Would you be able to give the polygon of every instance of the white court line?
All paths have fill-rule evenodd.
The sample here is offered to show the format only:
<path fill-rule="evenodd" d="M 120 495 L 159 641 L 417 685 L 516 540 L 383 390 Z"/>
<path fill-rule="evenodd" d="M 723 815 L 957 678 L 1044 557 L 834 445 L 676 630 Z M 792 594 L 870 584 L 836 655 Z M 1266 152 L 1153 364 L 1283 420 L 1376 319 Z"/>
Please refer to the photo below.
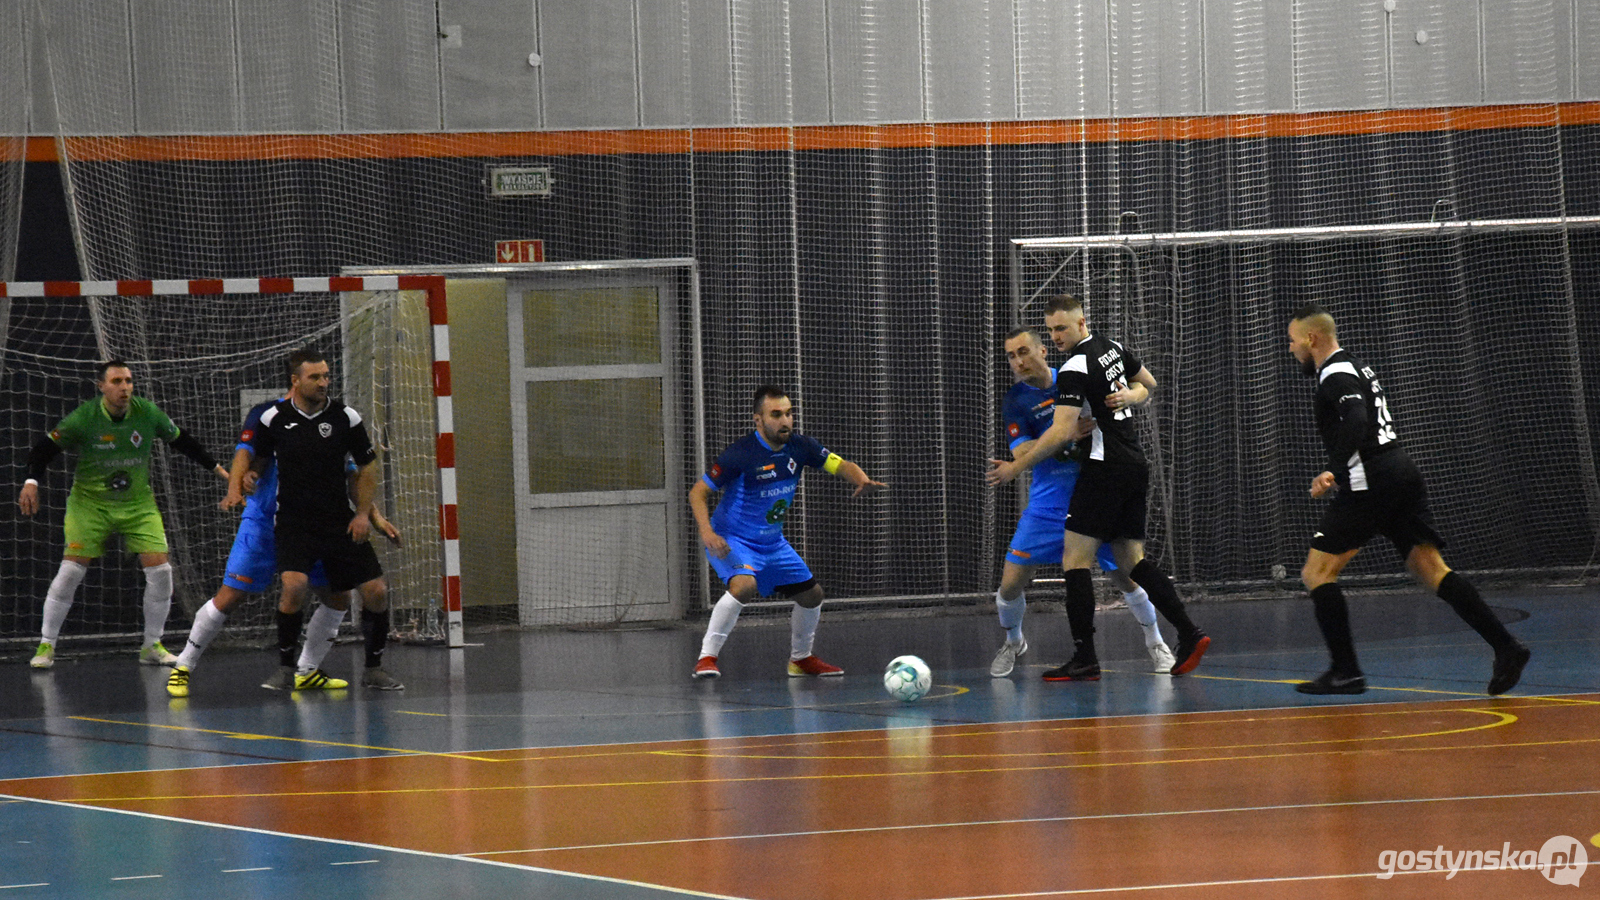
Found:
<path fill-rule="evenodd" d="M 273 867 L 255 867 L 251 868 L 246 868 L 221 870 L 221 872 L 225 874 L 264 871 L 271 871 Z"/>
<path fill-rule="evenodd" d="M 154 879 L 165 877 L 160 874 L 152 874 L 150 875 L 114 877 L 108 880 L 115 881 L 141 880 Z"/>
<path fill-rule="evenodd" d="M 463 855 L 446 854 L 339 839 L 288 833 L 236 825 L 194 820 L 143 812 L 82 805 L 60 801 L 0 795 L 0 799 L 9 799 L 81 811 L 97 812 L 192 825 L 251 834 L 263 835 L 428 858 L 450 860 L 562 876 L 594 882 L 620 884 L 655 890 L 682 896 L 709 898 L 713 900 L 744 900 L 733 896 L 709 893 L 631 880 L 474 858 Z"/>
<path fill-rule="evenodd" d="M 1568 797 L 1600 794 L 1600 789 L 1592 790 L 1451 797 L 1409 798 L 1280 805 L 1067 816 L 880 826 L 779 833 L 769 833 L 670 839 L 467 853 L 461 856 L 480 856 L 680 844 L 838 835 L 848 834 L 1025 824 L 1039 824 L 1217 814 L 1249 813 L 1372 806 L 1469 801 Z"/>
<path fill-rule="evenodd" d="M 30 883 L 28 884 L 0 885 L 0 890 L 49 886 L 50 883 Z"/>
<path fill-rule="evenodd" d="M 370 864 L 375 864 L 379 862 L 379 860 L 373 859 L 369 859 L 363 860 L 337 862 L 330 863 L 331 866 L 344 866 Z"/>
<path fill-rule="evenodd" d="M 1211 887 L 1360 879 L 1376 879 L 1387 872 L 1381 870 L 1371 872 L 1341 873 L 1322 875 L 1268 877 L 1255 879 L 1238 879 L 1198 882 L 1069 889 L 1030 892 L 924 898 L 924 900 L 1013 900 L 1019 898 L 1064 896 L 1092 894 L 1100 895 L 1152 891 L 1176 890 Z M 1518 871 L 1533 875 L 1537 870 L 1488 869 L 1477 867 L 1462 867 L 1457 873 L 1478 872 Z M 1393 875 L 1433 875 L 1446 874 L 1449 870 L 1424 870 L 1398 871 Z"/>

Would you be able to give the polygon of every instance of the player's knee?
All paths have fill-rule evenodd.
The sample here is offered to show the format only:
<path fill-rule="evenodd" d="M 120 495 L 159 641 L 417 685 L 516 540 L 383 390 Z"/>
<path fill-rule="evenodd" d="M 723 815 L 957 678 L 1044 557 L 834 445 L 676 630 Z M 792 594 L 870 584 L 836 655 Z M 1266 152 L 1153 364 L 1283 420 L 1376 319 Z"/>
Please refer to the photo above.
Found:
<path fill-rule="evenodd" d="M 795 595 L 791 598 L 796 605 L 806 608 L 815 608 L 821 605 L 824 598 L 823 591 L 819 585 L 814 585 L 807 590 Z"/>
<path fill-rule="evenodd" d="M 735 577 L 728 582 L 728 592 L 741 604 L 749 603 L 757 598 L 757 584 L 755 578 L 741 575 Z"/>
<path fill-rule="evenodd" d="M 364 609 L 374 612 L 383 612 L 387 607 L 387 592 L 386 583 L 380 577 L 363 584 L 358 588 Z"/>

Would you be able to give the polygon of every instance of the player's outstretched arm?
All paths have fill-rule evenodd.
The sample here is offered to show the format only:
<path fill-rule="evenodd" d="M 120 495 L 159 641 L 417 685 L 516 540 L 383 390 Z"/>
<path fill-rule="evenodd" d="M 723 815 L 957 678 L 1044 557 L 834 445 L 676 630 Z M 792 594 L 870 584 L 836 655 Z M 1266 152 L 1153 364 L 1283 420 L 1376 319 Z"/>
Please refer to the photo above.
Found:
<path fill-rule="evenodd" d="M 193 436 L 186 431 L 181 431 L 169 442 L 170 446 L 206 469 L 213 471 L 225 480 L 230 479 L 230 473 L 221 466 L 217 462 L 199 443 Z"/>
<path fill-rule="evenodd" d="M 726 557 L 730 550 L 728 543 L 712 528 L 709 500 L 711 489 L 703 479 L 697 479 L 689 492 L 689 503 L 698 527 L 700 538 L 706 549 L 719 559 Z"/>
<path fill-rule="evenodd" d="M 253 492 L 254 481 L 246 477 L 252 474 L 253 455 L 248 448 L 237 449 L 231 462 L 228 479 L 228 489 L 226 495 L 219 503 L 219 509 L 230 510 L 244 503 L 245 495 Z"/>
<path fill-rule="evenodd" d="M 1037 439 L 1024 446 L 1019 447 L 1016 457 L 1010 461 L 990 458 L 990 470 L 986 474 L 986 483 L 991 486 L 998 486 L 1008 483 L 1043 460 L 1055 455 L 1080 436 L 1081 425 L 1078 420 L 1078 409 L 1057 406 L 1050 427 Z"/>
<path fill-rule="evenodd" d="M 872 480 L 857 464 L 842 459 L 833 474 L 848 481 L 856 487 L 851 498 L 887 490 L 888 486 L 884 483 Z"/>

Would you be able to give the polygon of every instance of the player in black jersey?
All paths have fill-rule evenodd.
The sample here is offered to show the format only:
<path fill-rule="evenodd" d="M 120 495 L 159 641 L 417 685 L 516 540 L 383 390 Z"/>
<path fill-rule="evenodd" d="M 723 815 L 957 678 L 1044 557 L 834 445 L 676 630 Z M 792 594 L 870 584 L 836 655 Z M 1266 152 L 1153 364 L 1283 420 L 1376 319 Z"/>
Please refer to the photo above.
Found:
<path fill-rule="evenodd" d="M 1315 411 L 1317 428 L 1328 453 L 1327 468 L 1313 479 L 1309 494 L 1317 499 L 1337 490 L 1314 535 L 1301 577 L 1313 601 L 1316 618 L 1332 657 L 1332 667 L 1317 679 L 1297 685 L 1299 692 L 1311 694 L 1360 694 L 1367 686 L 1356 657 L 1346 603 L 1336 579 L 1344 567 L 1376 533 L 1392 540 L 1414 578 L 1450 605 L 1496 651 L 1488 694 L 1499 695 L 1516 685 L 1531 652 L 1510 634 L 1469 581 L 1446 566 L 1438 550 L 1445 544 L 1431 523 L 1422 475 L 1397 440 L 1396 430 L 1375 371 L 1340 346 L 1333 317 L 1316 303 L 1297 310 L 1289 327 L 1290 350 L 1306 375 L 1316 378 Z"/>
<path fill-rule="evenodd" d="M 1075 438 L 1089 446 L 1070 503 L 1065 526 L 1063 564 L 1067 594 L 1066 607 L 1076 649 L 1070 661 L 1043 674 L 1046 681 L 1098 680 L 1101 673 L 1093 638 L 1095 605 L 1090 567 L 1101 543 L 1111 543 L 1118 567 L 1147 592 L 1151 603 L 1175 626 L 1179 637 L 1170 674 L 1183 675 L 1197 667 L 1211 640 L 1190 619 L 1169 577 L 1144 555 L 1148 470 L 1133 417 L 1135 409 L 1148 403 L 1157 381 L 1132 353 L 1116 341 L 1090 334 L 1081 300 L 1062 294 L 1047 303 L 1045 321 L 1057 346 L 1070 354 L 1057 374 L 1055 411 L 1050 428 L 1013 461 L 993 460 L 986 480 L 992 486 L 1007 483 L 1042 460 L 1051 458 Z M 1091 413 L 1095 425 L 1086 437 L 1079 433 L 1080 410 Z"/>

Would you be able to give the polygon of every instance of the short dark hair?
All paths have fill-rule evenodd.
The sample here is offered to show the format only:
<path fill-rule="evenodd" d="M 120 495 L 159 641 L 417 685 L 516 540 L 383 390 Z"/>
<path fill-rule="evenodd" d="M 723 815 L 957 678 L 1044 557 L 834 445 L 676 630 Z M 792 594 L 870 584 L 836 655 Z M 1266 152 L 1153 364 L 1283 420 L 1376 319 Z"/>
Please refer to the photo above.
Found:
<path fill-rule="evenodd" d="M 756 389 L 752 402 L 752 413 L 756 415 L 761 414 L 763 404 L 766 399 L 780 399 L 789 396 L 785 390 L 774 384 L 764 384 Z"/>
<path fill-rule="evenodd" d="M 297 375 L 302 364 L 326 362 L 326 357 L 319 351 L 308 348 L 301 348 L 292 352 L 288 358 L 287 367 L 287 375 L 290 381 Z"/>
<path fill-rule="evenodd" d="M 1303 320 L 1314 316 L 1325 315 L 1330 315 L 1325 308 L 1316 302 L 1309 302 L 1298 309 L 1293 315 L 1292 319 L 1295 321 Z"/>
<path fill-rule="evenodd" d="M 1009 331 L 1003 339 L 1008 342 L 1013 339 L 1023 336 L 1031 336 L 1035 342 L 1042 344 L 1042 340 L 1037 332 L 1032 328 L 1025 326 L 1019 326 Z"/>
<path fill-rule="evenodd" d="M 1051 297 L 1045 307 L 1046 314 L 1061 312 L 1076 312 L 1085 308 L 1081 299 L 1069 294 L 1063 293 Z"/>
<path fill-rule="evenodd" d="M 104 382 L 109 369 L 114 368 L 129 368 L 131 373 L 131 368 L 128 363 L 120 359 L 110 359 L 98 364 L 96 381 L 99 382 Z"/>

